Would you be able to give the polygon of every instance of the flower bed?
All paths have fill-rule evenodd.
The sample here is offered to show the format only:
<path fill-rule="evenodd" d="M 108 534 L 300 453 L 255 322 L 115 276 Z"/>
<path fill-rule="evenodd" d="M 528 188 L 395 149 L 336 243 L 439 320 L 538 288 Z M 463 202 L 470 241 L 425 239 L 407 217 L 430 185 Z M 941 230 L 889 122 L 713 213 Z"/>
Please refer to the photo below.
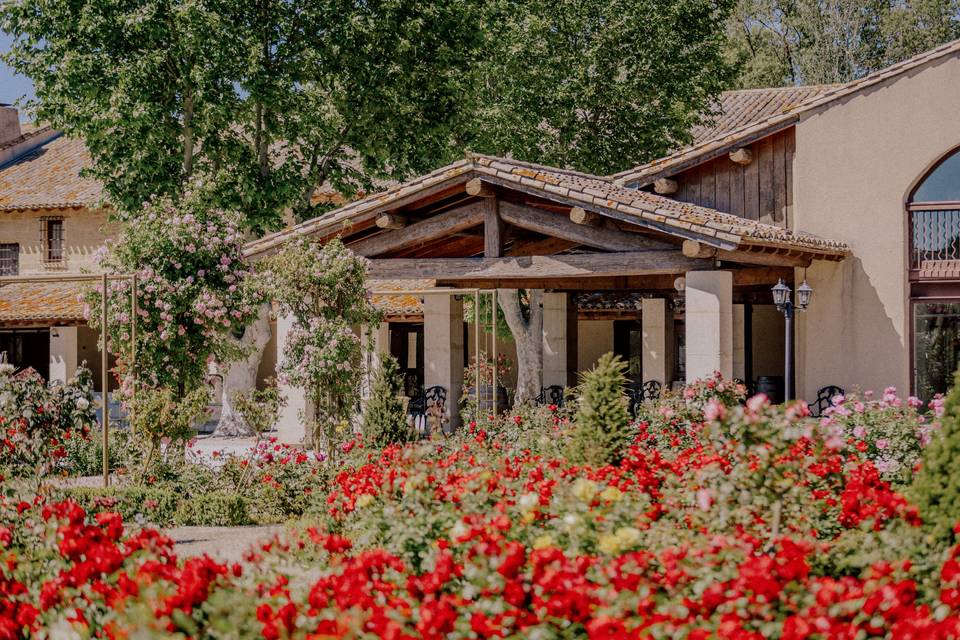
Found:
<path fill-rule="evenodd" d="M 344 468 L 330 476 L 311 472 L 304 505 L 313 517 L 290 535 L 261 544 L 242 564 L 226 566 L 201 557 L 176 562 L 167 539 L 148 531 L 126 532 L 119 516 L 108 513 L 87 516 L 78 505 L 4 502 L 0 516 L 0 545 L 4 550 L 0 639 L 78 630 L 110 637 L 153 637 L 612 638 L 960 638 L 960 548 L 936 550 L 925 544 L 917 511 L 882 475 L 859 439 L 837 438 L 833 427 L 808 420 L 802 407 L 773 408 L 757 397 L 736 408 L 708 398 L 680 421 L 668 408 L 637 428 L 637 440 L 617 466 L 573 467 L 556 453 L 568 427 L 565 417 L 538 412 L 486 430 L 475 424 L 457 439 L 373 451 L 352 444 Z M 315 459 L 283 456 L 290 469 L 317 469 L 324 465 Z M 671 429 L 677 442 L 662 445 Z"/>

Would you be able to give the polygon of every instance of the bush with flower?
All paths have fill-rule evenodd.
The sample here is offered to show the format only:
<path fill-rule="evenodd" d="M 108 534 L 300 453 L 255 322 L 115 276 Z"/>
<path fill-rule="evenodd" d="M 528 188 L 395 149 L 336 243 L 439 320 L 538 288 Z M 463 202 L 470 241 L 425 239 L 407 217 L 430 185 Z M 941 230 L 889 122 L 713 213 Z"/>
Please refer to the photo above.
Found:
<path fill-rule="evenodd" d="M 186 195 L 176 202 L 165 198 L 146 203 L 136 219 L 125 224 L 120 235 L 100 261 L 101 267 L 110 274 L 138 275 L 136 372 L 130 371 L 132 336 L 131 280 L 126 278 L 110 279 L 108 287 L 108 326 L 112 352 L 118 354 L 123 374 L 135 373 L 139 381 L 151 386 L 172 388 L 182 393 L 201 385 L 206 375 L 209 357 L 227 361 L 237 356 L 229 337 L 252 321 L 260 297 L 242 255 L 243 239 L 240 214 L 210 207 L 200 191 Z M 102 292 L 94 287 L 85 295 L 90 325 L 99 331 L 100 313 L 88 311 L 100 309 Z"/>
<path fill-rule="evenodd" d="M 322 244 L 302 238 L 285 246 L 283 250 L 265 259 L 262 265 L 265 281 L 270 283 L 271 294 L 282 313 L 291 315 L 294 321 L 278 363 L 278 379 L 283 383 L 304 388 L 311 402 L 312 415 L 301 416 L 310 426 L 311 444 L 319 445 L 331 458 L 338 452 L 340 441 L 353 434 L 350 419 L 354 413 L 362 377 L 362 350 L 360 338 L 351 330 L 351 326 L 367 326 L 379 322 L 379 314 L 372 304 L 366 284 L 368 261 L 350 251 L 337 239 Z"/>
<path fill-rule="evenodd" d="M 38 481 L 58 468 L 67 454 L 67 447 L 71 441 L 88 439 L 92 428 L 96 425 L 95 408 L 92 399 L 92 377 L 89 370 L 82 367 L 77 370 L 76 376 L 65 384 L 48 386 L 40 376 L 28 371 L 16 372 L 12 365 L 0 362 L 0 427 L 2 438 L 0 442 L 0 465 L 18 475 L 31 475 Z"/>

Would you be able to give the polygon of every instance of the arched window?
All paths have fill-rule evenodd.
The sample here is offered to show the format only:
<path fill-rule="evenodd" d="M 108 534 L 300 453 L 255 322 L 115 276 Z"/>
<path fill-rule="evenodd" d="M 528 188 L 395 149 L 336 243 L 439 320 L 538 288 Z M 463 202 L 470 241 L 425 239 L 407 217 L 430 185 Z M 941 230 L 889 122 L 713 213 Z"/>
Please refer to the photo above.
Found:
<path fill-rule="evenodd" d="M 935 394 L 946 392 L 953 382 L 953 374 L 960 363 L 960 149 L 956 149 L 936 164 L 920 182 L 911 195 L 907 205 L 910 231 L 910 278 L 912 321 L 911 359 L 913 393 L 927 401 Z"/>

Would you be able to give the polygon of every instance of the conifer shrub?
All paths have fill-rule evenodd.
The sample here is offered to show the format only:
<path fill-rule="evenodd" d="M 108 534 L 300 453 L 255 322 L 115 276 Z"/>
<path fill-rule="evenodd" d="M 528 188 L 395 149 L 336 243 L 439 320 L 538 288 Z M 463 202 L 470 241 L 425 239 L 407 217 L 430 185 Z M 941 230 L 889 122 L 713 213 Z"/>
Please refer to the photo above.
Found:
<path fill-rule="evenodd" d="M 956 537 L 953 530 L 960 521 L 960 476 L 957 472 L 957 461 L 960 457 L 960 383 L 960 371 L 955 376 L 954 385 L 946 399 L 940 429 L 923 452 L 920 469 L 913 481 L 911 491 L 914 504 L 918 507 L 928 538 L 940 549 L 953 543 Z"/>
<path fill-rule="evenodd" d="M 394 358 L 385 354 L 380 354 L 381 364 L 377 370 L 372 386 L 371 393 L 363 418 L 362 428 L 364 439 L 367 443 L 378 446 L 409 442 L 415 439 L 414 431 L 406 424 L 406 418 L 401 397 L 402 385 L 399 373 L 399 366 Z"/>
<path fill-rule="evenodd" d="M 634 436 L 630 423 L 628 400 L 624 392 L 626 364 L 617 356 L 609 352 L 600 358 L 593 369 L 582 374 L 578 390 L 579 404 L 568 447 L 568 457 L 571 462 L 596 466 L 620 462 Z"/>

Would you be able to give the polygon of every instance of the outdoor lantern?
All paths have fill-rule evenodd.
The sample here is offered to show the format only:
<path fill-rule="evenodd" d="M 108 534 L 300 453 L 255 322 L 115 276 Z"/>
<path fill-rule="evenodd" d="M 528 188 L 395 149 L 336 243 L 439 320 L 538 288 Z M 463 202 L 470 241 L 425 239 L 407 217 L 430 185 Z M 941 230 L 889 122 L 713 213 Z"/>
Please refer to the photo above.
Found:
<path fill-rule="evenodd" d="M 791 290 L 783 281 L 782 279 L 778 279 L 778 283 L 772 288 L 773 297 L 775 305 L 779 308 L 784 307 L 788 302 Z"/>
<path fill-rule="evenodd" d="M 813 291 L 813 290 L 804 279 L 804 282 L 797 288 L 797 307 L 801 310 L 805 310 L 809 304 Z"/>

